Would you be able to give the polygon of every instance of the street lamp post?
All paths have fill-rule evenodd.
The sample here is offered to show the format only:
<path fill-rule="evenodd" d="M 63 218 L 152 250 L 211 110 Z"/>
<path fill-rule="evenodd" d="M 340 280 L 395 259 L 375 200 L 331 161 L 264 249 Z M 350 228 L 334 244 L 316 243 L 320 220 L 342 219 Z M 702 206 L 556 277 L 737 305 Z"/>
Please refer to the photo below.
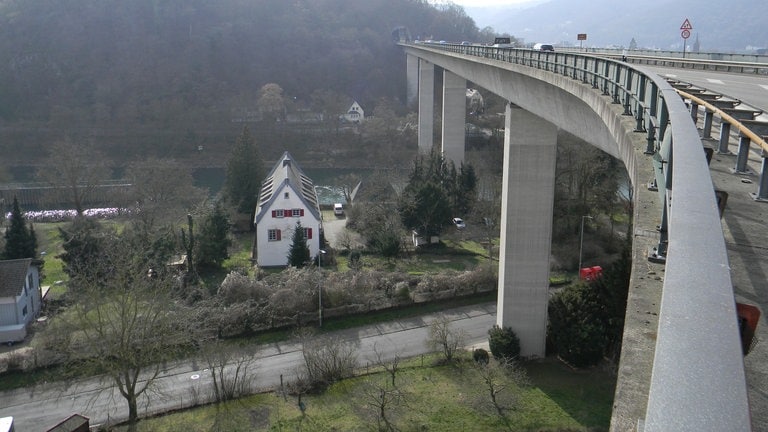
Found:
<path fill-rule="evenodd" d="M 318 267 L 320 274 L 320 280 L 318 284 L 319 300 L 319 310 L 318 314 L 319 318 L 319 327 L 322 327 L 323 312 L 322 297 L 322 255 L 326 253 L 326 251 L 321 249 L 318 254 Z"/>
<path fill-rule="evenodd" d="M 592 217 L 588 215 L 585 215 L 581 217 L 580 239 L 579 259 L 578 270 L 579 275 L 580 275 L 582 264 L 583 239 L 584 227 L 584 222 L 585 218 L 592 219 Z"/>

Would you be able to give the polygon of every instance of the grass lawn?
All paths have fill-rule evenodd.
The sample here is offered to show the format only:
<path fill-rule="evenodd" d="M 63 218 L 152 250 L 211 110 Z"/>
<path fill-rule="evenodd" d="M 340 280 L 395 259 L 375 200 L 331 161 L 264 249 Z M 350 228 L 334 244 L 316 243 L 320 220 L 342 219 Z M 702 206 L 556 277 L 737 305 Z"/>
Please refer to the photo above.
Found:
<path fill-rule="evenodd" d="M 432 365 L 433 357 L 427 357 L 423 367 L 421 358 L 411 359 L 403 363 L 396 379 L 398 389 L 405 395 L 401 402 L 393 404 L 385 410 L 387 418 L 401 431 L 511 431 L 608 430 L 615 380 L 611 374 L 599 368 L 574 372 L 556 360 L 548 359 L 523 364 L 531 385 L 521 386 L 503 377 L 499 383 L 505 386 L 496 398 L 504 408 L 504 418 L 500 417 L 492 404 L 481 375 L 466 361 L 461 365 Z M 259 394 L 223 404 L 216 404 L 183 411 L 140 422 L 138 431 L 293 431 L 374 431 L 379 414 L 373 402 L 382 389 L 391 389 L 388 373 L 377 372 L 338 382 L 322 394 L 301 397 L 307 411 L 302 415 L 295 396 L 283 397 L 276 393 Z"/>

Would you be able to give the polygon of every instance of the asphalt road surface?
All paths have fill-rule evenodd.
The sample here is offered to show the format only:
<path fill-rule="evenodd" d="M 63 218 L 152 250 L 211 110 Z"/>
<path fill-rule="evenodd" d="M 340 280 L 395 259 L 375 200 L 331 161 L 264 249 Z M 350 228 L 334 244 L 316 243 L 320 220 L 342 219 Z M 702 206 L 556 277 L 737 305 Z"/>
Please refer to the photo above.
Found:
<path fill-rule="evenodd" d="M 34 387 L 0 392 L 0 417 L 14 416 L 16 431 L 43 431 L 74 413 L 89 417 L 91 426 L 127 420 L 128 406 L 109 380 L 93 378 L 73 383 L 60 383 L 39 385 Z M 362 367 L 376 362 L 378 352 L 386 360 L 398 355 L 403 358 L 416 356 L 429 352 L 425 343 L 428 333 L 428 325 L 438 314 L 429 315 L 367 326 L 331 333 L 357 346 L 357 363 Z M 191 406 L 203 401 L 210 390 L 210 374 L 203 364 L 190 360 L 164 366 L 156 389 L 147 397 L 140 399 L 140 412 L 142 416 Z M 279 388 L 281 374 L 285 382 L 290 382 L 302 367 L 302 358 L 299 344 L 291 341 L 262 346 L 248 368 L 249 375 L 254 375 L 254 386 L 261 391 Z M 467 348 L 487 345 L 487 332 L 496 322 L 496 303 L 487 303 L 442 311 L 451 320 L 453 329 L 462 329 L 467 333 Z"/>

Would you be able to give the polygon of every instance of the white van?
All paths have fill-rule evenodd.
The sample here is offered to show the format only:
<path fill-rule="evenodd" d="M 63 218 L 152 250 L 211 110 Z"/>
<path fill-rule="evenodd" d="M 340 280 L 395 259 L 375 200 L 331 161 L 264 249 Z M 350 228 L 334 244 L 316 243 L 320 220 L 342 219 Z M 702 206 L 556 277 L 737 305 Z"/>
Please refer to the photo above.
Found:
<path fill-rule="evenodd" d="M 334 215 L 339 216 L 343 216 L 344 214 L 343 205 L 340 203 L 335 203 L 333 206 Z"/>

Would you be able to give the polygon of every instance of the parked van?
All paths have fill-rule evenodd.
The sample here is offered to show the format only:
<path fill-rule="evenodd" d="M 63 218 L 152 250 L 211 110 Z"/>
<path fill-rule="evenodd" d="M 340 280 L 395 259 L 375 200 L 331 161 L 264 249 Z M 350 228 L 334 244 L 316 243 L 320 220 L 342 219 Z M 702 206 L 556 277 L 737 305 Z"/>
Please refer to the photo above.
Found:
<path fill-rule="evenodd" d="M 335 203 L 333 207 L 334 215 L 339 216 L 343 216 L 344 214 L 343 205 L 340 203 Z"/>

